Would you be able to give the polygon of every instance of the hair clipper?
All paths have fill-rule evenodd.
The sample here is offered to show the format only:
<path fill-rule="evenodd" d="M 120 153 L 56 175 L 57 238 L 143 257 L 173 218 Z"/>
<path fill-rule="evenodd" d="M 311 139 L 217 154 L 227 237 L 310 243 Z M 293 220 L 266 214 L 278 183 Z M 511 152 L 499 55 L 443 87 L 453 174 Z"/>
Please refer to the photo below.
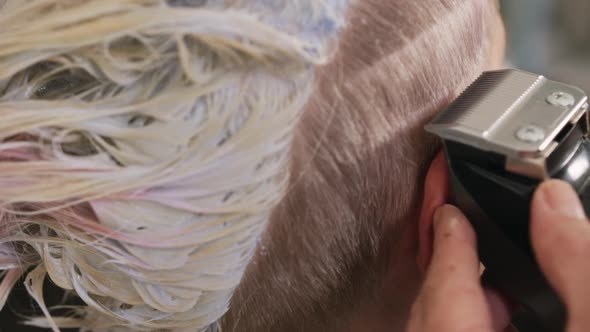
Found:
<path fill-rule="evenodd" d="M 486 269 L 485 277 L 489 283 L 501 291 L 517 305 L 517 311 L 513 319 L 513 325 L 520 332 L 552 332 L 565 330 L 566 309 L 541 272 L 532 250 L 529 234 L 529 215 L 532 196 L 538 185 L 546 179 L 555 178 L 569 182 L 577 191 L 584 205 L 586 213 L 590 213 L 590 143 L 589 138 L 588 96 L 579 88 L 550 80 L 542 76 L 511 69 L 485 72 L 427 126 L 426 130 L 442 138 L 449 169 L 452 202 L 464 212 L 476 230 L 480 257 Z"/>

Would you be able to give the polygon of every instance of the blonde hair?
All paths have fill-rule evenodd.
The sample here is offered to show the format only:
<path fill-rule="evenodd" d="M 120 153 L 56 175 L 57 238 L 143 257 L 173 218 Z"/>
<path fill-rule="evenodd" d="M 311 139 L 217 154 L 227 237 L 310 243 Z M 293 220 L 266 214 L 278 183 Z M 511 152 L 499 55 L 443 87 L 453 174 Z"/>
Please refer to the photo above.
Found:
<path fill-rule="evenodd" d="M 74 327 L 95 331 L 111 329 L 194 331 L 208 328 L 224 314 L 273 207 L 281 198 L 288 180 L 286 167 L 294 126 L 312 90 L 314 66 L 327 62 L 333 48 L 333 40 L 341 24 L 347 1 L 292 1 L 36 0 L 0 0 L 0 225 L 0 267 L 5 271 L 0 290 L 0 307 L 23 273 L 27 289 L 47 318 L 31 318 L 28 324 L 53 328 Z M 53 318 L 43 299 L 43 281 L 47 275 L 58 286 L 78 296 L 87 306 L 71 308 L 71 316 Z"/>

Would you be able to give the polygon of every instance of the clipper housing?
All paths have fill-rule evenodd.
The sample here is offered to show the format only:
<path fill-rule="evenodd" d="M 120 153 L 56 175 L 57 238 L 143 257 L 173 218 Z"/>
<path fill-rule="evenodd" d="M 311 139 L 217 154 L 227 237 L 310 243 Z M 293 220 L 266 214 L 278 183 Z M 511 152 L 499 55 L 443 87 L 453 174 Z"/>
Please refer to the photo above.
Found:
<path fill-rule="evenodd" d="M 571 183 L 581 198 L 587 214 L 590 210 L 590 144 L 589 137 L 588 96 L 580 88 L 549 80 L 542 76 L 513 69 L 485 72 L 427 126 L 426 130 L 442 139 L 449 168 L 452 200 L 468 217 L 477 233 L 480 257 L 486 268 L 485 279 L 509 297 L 518 307 L 513 323 L 519 332 L 547 332 L 564 331 L 566 313 L 564 306 L 542 274 L 535 259 L 531 246 L 529 232 L 529 211 L 533 193 L 544 179 L 557 178 Z"/>

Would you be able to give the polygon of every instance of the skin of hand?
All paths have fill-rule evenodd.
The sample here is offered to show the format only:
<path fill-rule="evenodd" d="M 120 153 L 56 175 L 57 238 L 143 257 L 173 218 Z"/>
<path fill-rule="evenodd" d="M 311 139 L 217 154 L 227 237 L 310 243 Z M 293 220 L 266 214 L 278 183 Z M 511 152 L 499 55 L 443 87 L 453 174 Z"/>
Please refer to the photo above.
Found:
<path fill-rule="evenodd" d="M 510 316 L 508 308 L 499 295 L 492 291 L 483 288 L 480 281 L 480 267 L 476 247 L 476 236 L 469 222 L 459 210 L 451 206 L 447 205 L 438 209 L 434 217 L 434 234 L 433 255 L 421 290 L 413 307 L 407 326 L 407 332 L 493 332 L 504 331 L 509 325 Z M 578 196 L 569 184 L 554 179 L 540 185 L 533 198 L 531 210 L 531 237 L 536 256 L 543 272 L 566 305 L 568 312 L 567 332 L 581 332 L 590 330 L 590 317 L 587 313 L 590 303 L 590 265 L 587 260 L 590 249 L 590 225 Z"/>

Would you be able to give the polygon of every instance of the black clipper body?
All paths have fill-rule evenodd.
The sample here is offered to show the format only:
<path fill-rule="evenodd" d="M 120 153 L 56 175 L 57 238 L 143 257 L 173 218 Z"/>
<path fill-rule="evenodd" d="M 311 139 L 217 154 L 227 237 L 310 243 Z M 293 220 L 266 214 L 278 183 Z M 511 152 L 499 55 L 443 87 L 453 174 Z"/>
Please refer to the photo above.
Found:
<path fill-rule="evenodd" d="M 519 306 L 513 322 L 519 332 L 548 332 L 563 331 L 566 317 L 565 308 L 540 271 L 532 251 L 529 233 L 529 215 L 532 196 L 539 183 L 548 178 L 558 178 L 569 182 L 575 187 L 584 204 L 587 215 L 590 211 L 590 142 L 588 138 L 588 96 L 578 88 L 549 80 L 541 76 L 515 70 L 503 70 L 484 73 L 442 113 L 438 115 L 426 129 L 442 138 L 449 168 L 452 202 L 464 212 L 476 230 L 481 261 L 485 264 L 487 281 L 502 291 Z"/>

